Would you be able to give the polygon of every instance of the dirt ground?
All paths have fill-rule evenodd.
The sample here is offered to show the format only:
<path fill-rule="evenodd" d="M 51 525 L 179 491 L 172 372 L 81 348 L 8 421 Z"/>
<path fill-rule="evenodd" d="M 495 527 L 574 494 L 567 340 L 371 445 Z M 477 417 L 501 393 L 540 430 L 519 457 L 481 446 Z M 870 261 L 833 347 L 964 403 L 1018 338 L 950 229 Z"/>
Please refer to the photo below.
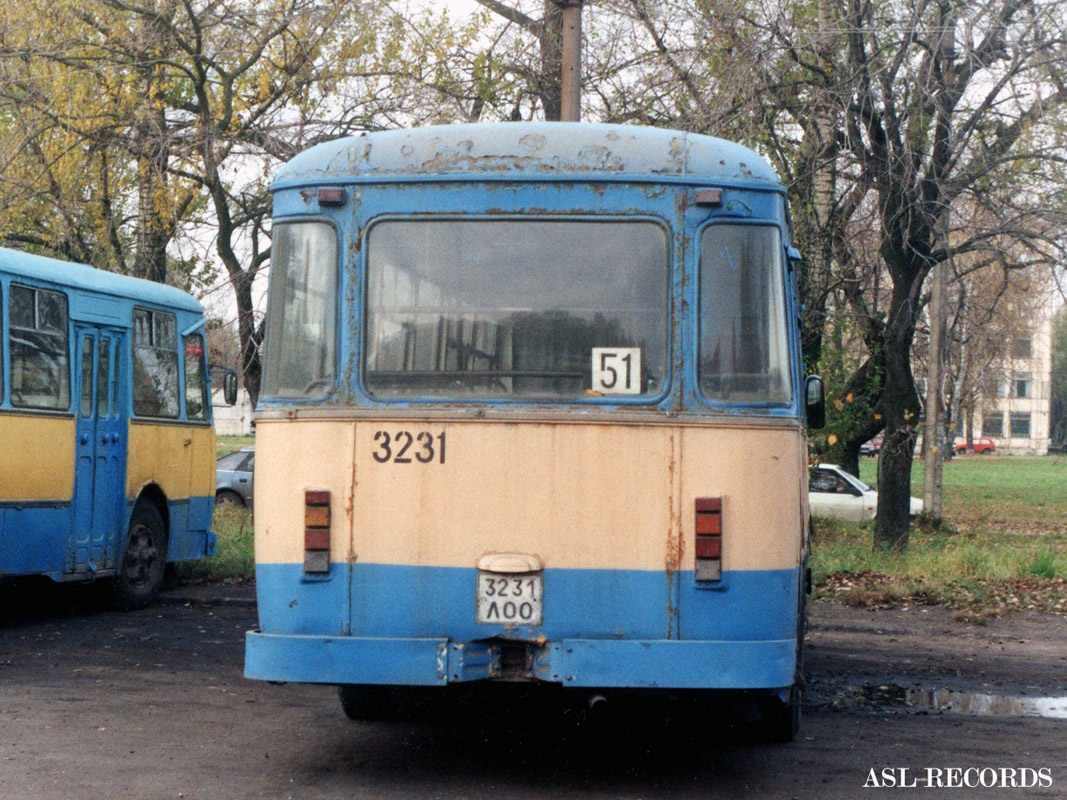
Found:
<path fill-rule="evenodd" d="M 125 614 L 104 609 L 92 592 L 54 594 L 32 587 L 0 587 L 0 799 L 60 800 L 187 798 L 451 798 L 801 798 L 921 797 L 941 798 L 1067 797 L 1067 719 L 961 714 L 906 705 L 907 689 L 915 687 L 1034 697 L 1067 696 L 1067 618 L 1019 613 L 978 626 L 957 622 L 939 607 L 872 611 L 814 602 L 807 651 L 808 691 L 801 737 L 791 745 L 756 744 L 724 717 L 686 718 L 675 708 L 636 724 L 627 716 L 592 725 L 567 716 L 552 724 L 529 725 L 516 710 L 466 708 L 461 725 L 453 718 L 422 722 L 352 723 L 343 716 L 333 687 L 254 683 L 241 678 L 244 632 L 256 624 L 255 610 L 246 589 L 180 588 L 149 609 Z M 1030 788 L 872 788 L 870 773 L 905 769 L 901 783 L 923 777 L 927 769 L 1044 769 L 1051 785 Z"/>

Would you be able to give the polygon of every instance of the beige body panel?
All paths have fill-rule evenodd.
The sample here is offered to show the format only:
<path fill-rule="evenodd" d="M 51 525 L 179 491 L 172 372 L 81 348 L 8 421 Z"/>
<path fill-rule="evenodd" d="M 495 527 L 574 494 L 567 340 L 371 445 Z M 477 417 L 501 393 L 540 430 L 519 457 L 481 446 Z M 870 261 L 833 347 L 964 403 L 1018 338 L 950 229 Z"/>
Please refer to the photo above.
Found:
<path fill-rule="evenodd" d="M 130 421 L 129 428 L 127 470 L 127 497 L 136 498 L 144 486 L 150 483 L 158 484 L 169 499 L 185 499 L 191 497 L 213 496 L 215 488 L 215 441 L 214 430 L 211 426 L 137 421 Z"/>
<path fill-rule="evenodd" d="M 804 440 L 799 428 L 754 426 L 485 421 L 317 421 L 260 420 L 257 429 L 256 499 L 256 558 L 258 563 L 303 563 L 304 489 L 325 489 L 331 492 L 331 561 L 471 567 L 490 551 L 537 554 L 547 568 L 629 569 L 636 570 L 692 569 L 695 497 L 723 497 L 724 569 L 755 570 L 795 568 L 799 563 L 806 477 Z M 383 450 L 374 437 L 376 432 L 445 435 L 446 461 L 377 462 Z"/>
<path fill-rule="evenodd" d="M 75 461 L 75 421 L 73 417 L 36 414 L 2 413 L 0 417 L 0 501 L 55 502 L 70 502 L 73 496 Z"/>

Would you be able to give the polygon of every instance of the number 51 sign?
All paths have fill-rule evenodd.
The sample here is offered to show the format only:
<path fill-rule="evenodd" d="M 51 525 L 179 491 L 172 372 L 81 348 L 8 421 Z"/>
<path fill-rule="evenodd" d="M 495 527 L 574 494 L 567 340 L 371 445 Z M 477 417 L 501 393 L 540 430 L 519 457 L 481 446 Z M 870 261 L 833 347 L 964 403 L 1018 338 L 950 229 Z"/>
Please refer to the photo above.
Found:
<path fill-rule="evenodd" d="M 602 394 L 641 394 L 641 348 L 592 348 L 592 382 L 591 389 Z"/>

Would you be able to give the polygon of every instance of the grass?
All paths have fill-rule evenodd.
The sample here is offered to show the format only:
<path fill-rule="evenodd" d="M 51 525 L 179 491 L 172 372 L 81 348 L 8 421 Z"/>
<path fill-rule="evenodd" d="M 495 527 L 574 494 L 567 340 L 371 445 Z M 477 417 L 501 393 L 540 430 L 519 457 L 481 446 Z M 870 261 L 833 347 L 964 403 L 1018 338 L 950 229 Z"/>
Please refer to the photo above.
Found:
<path fill-rule="evenodd" d="M 954 459 L 945 465 L 943 476 L 943 526 L 935 527 L 922 518 L 912 526 L 909 547 L 903 554 L 873 550 L 873 523 L 853 524 L 818 520 L 811 562 L 818 596 L 866 606 L 937 603 L 955 608 L 960 616 L 977 621 L 1008 609 L 1031 609 L 1067 613 L 1067 459 L 1060 457 L 997 457 L 973 455 Z M 873 485 L 876 477 L 876 460 L 867 458 L 861 465 L 861 477 Z M 921 495 L 923 472 L 921 460 L 913 463 L 912 494 Z"/>
<path fill-rule="evenodd" d="M 253 530 L 252 515 L 250 509 L 229 507 L 215 507 L 212 529 L 218 536 L 216 554 L 208 558 L 191 562 L 184 562 L 178 565 L 178 574 L 182 580 L 193 582 L 216 582 L 245 583 L 254 580 Z M 216 458 L 254 444 L 254 437 L 217 436 L 216 441 Z"/>
<path fill-rule="evenodd" d="M 193 582 L 230 583 L 247 583 L 254 579 L 253 531 L 252 514 L 247 508 L 218 507 L 214 510 L 213 529 L 217 536 L 216 554 L 203 560 L 179 563 L 179 574 L 182 580 Z"/>
<path fill-rule="evenodd" d="M 255 437 L 250 436 L 246 437 L 222 436 L 216 436 L 216 459 L 243 448 L 255 445 Z"/>
<path fill-rule="evenodd" d="M 945 464 L 943 474 L 943 517 L 958 526 L 972 527 L 988 525 L 1022 531 L 1056 531 L 1067 533 L 1067 458 L 1062 456 L 1022 457 L 971 455 L 955 458 Z M 915 459 L 912 470 L 912 494 L 922 496 L 923 467 L 920 459 Z M 863 459 L 860 470 L 862 479 L 873 485 L 876 481 L 877 459 Z"/>

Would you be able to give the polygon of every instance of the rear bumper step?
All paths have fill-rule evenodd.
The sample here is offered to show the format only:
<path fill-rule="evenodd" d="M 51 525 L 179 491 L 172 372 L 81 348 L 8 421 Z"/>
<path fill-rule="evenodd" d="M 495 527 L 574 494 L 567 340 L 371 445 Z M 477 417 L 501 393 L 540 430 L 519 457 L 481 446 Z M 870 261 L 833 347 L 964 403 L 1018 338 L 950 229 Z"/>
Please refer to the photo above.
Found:
<path fill-rule="evenodd" d="M 796 661 L 796 640 L 734 641 L 620 640 L 571 639 L 545 643 L 498 639 L 460 643 L 444 638 L 421 638 L 393 639 L 338 636 L 285 635 L 250 632 L 246 636 L 245 677 L 253 679 L 315 683 L 350 684 L 439 685 L 477 680 L 536 680 L 557 683 L 567 687 L 613 687 L 747 689 L 779 688 L 793 684 Z"/>

